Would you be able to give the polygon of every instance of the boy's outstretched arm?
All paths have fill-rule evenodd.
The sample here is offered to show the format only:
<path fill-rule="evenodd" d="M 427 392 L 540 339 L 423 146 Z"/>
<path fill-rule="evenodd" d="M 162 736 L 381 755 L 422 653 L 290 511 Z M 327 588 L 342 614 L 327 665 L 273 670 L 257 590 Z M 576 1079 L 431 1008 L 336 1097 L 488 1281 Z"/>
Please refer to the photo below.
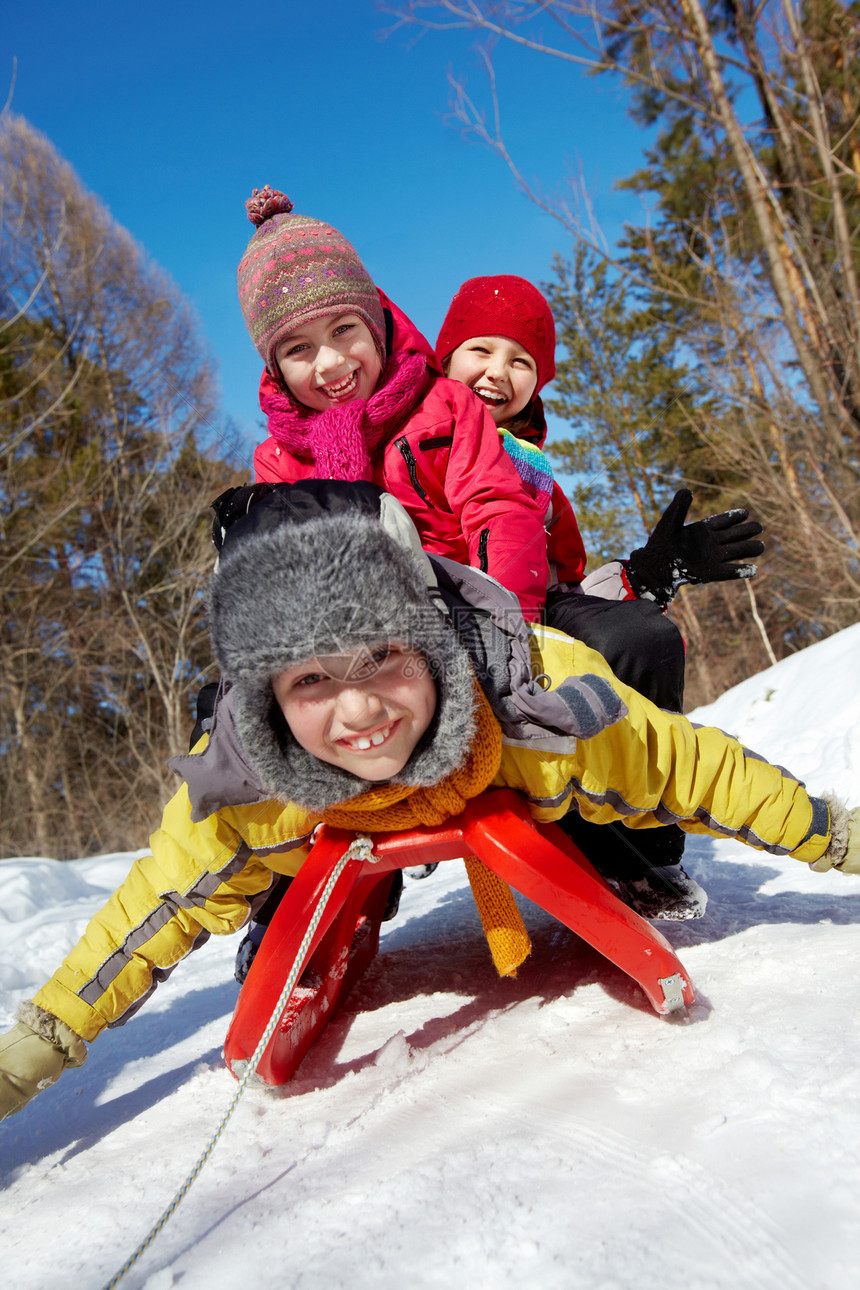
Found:
<path fill-rule="evenodd" d="M 547 628 L 532 631 L 532 669 L 551 678 L 554 690 L 569 676 L 595 675 L 608 681 L 627 709 L 624 717 L 590 738 L 577 739 L 573 748 L 554 756 L 536 748 L 506 746 L 498 784 L 524 791 L 537 821 L 555 821 L 572 808 L 593 824 L 622 823 L 633 830 L 675 823 L 687 832 L 734 839 L 776 856 L 790 856 L 822 871 L 835 866 L 843 872 L 860 872 L 860 807 L 850 813 L 837 799 L 812 796 L 798 777 L 771 763 L 717 728 L 696 726 L 680 714 L 663 711 L 616 678 L 603 658 L 584 644 Z"/>
<path fill-rule="evenodd" d="M 264 803 L 245 813 L 245 825 L 239 828 L 243 808 L 228 808 L 194 823 L 185 784 L 166 806 L 161 828 L 151 837 L 152 853 L 137 860 L 121 886 L 91 920 L 81 938 L 33 1000 L 19 1007 L 19 1023 L 0 1040 L 0 1119 L 22 1108 L 40 1091 L 54 1083 L 66 1068 L 84 1064 L 86 1047 L 105 1027 L 117 1025 L 130 1018 L 180 961 L 214 934 L 231 934 L 247 921 L 254 901 L 269 889 L 277 873 L 255 853 L 254 847 L 281 855 L 288 851 L 298 867 L 307 851 L 307 816 L 280 803 Z"/>

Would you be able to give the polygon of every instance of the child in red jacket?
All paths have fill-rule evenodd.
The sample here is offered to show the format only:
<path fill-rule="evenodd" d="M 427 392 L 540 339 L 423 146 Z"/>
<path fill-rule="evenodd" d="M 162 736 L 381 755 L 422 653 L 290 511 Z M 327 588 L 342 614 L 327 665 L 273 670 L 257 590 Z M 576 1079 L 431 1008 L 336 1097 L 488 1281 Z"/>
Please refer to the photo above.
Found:
<path fill-rule="evenodd" d="M 398 498 L 412 518 L 426 551 L 483 569 L 517 595 L 527 620 L 539 619 L 547 592 L 547 557 L 542 503 L 522 489 L 519 475 L 500 443 L 491 417 L 462 384 L 444 378 L 429 344 L 377 289 L 351 245 L 330 225 L 295 213 L 287 196 L 267 188 L 256 190 L 246 209 L 256 229 L 238 269 L 239 299 L 248 330 L 266 365 L 260 388 L 260 404 L 268 419 L 269 437 L 255 451 L 256 478 L 263 482 L 293 482 L 309 478 L 373 481 Z"/>
<path fill-rule="evenodd" d="M 485 405 L 498 429 L 502 444 L 519 472 L 525 492 L 541 497 L 545 508 L 549 558 L 553 584 L 582 584 L 587 558 L 572 506 L 553 476 L 552 467 L 542 451 L 547 431 L 539 390 L 555 377 L 555 326 L 549 303 L 528 280 L 507 274 L 470 279 L 463 284 L 452 300 L 437 340 L 436 353 L 446 375 L 467 385 Z"/>
<path fill-rule="evenodd" d="M 509 274 L 468 279 L 454 296 L 439 333 L 435 351 L 446 375 L 467 385 L 486 406 L 521 477 L 524 494 L 541 498 L 546 520 L 551 580 L 544 621 L 597 650 L 609 663 L 616 675 L 665 710 L 682 710 L 685 654 L 681 633 L 663 611 L 681 584 L 752 577 L 756 565 L 734 563 L 760 554 L 765 548 L 756 538 L 762 528 L 743 510 L 734 510 L 691 525 L 683 525 L 693 494 L 681 489 L 644 547 L 584 577 L 586 555 L 575 517 L 542 451 L 547 431 L 539 390 L 555 376 L 555 327 L 548 301 L 529 281 Z M 675 825 L 651 831 L 649 838 L 631 840 L 625 830 L 601 829 L 571 816 L 568 830 L 597 866 L 612 877 L 654 888 L 642 892 L 643 904 L 665 917 L 688 917 L 701 906 L 694 892 L 679 892 L 676 868 L 670 891 L 662 891 L 659 870 L 680 862 L 685 838 Z"/>

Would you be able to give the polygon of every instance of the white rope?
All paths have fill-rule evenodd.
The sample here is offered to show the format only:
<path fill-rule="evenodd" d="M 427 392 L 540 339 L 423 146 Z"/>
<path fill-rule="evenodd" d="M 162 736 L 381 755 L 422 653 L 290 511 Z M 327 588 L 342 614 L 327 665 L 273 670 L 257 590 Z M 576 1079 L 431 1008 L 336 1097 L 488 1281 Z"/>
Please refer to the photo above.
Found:
<path fill-rule="evenodd" d="M 363 835 L 358 835 L 337 862 L 322 892 L 273 1012 L 256 1048 L 246 1065 L 235 1092 L 212 1137 L 192 1170 L 168 1207 L 133 1254 L 106 1285 L 103 1290 L 113 1290 L 150 1245 L 180 1204 L 211 1154 L 249 1081 L 253 1076 L 283 1011 L 296 985 L 306 953 L 338 879 L 349 860 L 354 859 L 365 861 L 373 858 L 371 839 Z"/>

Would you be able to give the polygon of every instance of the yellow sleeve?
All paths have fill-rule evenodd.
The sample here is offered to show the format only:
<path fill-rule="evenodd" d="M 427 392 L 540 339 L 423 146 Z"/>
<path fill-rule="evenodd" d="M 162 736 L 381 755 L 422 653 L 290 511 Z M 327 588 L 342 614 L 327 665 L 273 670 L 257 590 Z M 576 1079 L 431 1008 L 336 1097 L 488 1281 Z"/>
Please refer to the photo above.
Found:
<path fill-rule="evenodd" d="M 608 679 L 629 710 L 626 716 L 591 739 L 572 741 L 568 750 L 553 753 L 521 747 L 505 747 L 497 783 L 523 792 L 537 821 L 557 820 L 574 804 L 584 818 L 597 823 L 620 821 L 632 828 L 646 828 L 674 822 L 687 832 L 738 838 L 754 848 L 811 862 L 823 855 L 829 841 L 829 815 L 822 801 L 810 798 L 802 782 L 743 747 L 737 740 L 715 728 L 696 727 L 682 715 L 664 712 L 618 680 L 602 657 L 584 645 L 550 629 L 538 629 L 533 632 L 534 665 L 558 685 L 569 675 L 595 674 Z"/>
<path fill-rule="evenodd" d="M 34 1001 L 61 1019 L 85 1040 L 93 1040 L 105 1026 L 120 1024 L 133 1013 L 182 958 L 205 942 L 211 934 L 234 933 L 249 917 L 249 899 L 267 890 L 273 879 L 273 869 L 296 871 L 307 855 L 307 820 L 299 810 L 268 802 L 253 808 L 231 808 L 193 824 L 187 790 L 184 784 L 165 808 L 161 826 L 150 838 L 151 854 L 136 861 L 121 886 L 93 918 L 77 944 Z M 273 850 L 289 853 L 289 864 L 270 863 L 257 856 L 246 841 L 245 823 L 259 836 L 262 829 Z"/>

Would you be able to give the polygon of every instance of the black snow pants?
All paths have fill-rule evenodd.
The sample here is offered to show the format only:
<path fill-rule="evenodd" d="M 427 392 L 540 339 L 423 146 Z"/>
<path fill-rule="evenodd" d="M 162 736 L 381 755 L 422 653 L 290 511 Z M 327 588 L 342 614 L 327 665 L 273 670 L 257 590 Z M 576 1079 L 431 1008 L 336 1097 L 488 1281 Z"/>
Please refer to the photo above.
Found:
<path fill-rule="evenodd" d="M 652 600 L 613 601 L 592 596 L 561 592 L 549 595 L 544 623 L 586 644 L 604 657 L 618 678 L 664 710 L 681 711 L 683 706 L 685 647 L 679 630 Z M 584 821 L 574 809 L 558 823 L 604 876 L 633 881 L 651 869 L 680 863 L 686 836 L 675 824 L 648 830 L 629 830 L 619 823 L 599 825 Z"/>

